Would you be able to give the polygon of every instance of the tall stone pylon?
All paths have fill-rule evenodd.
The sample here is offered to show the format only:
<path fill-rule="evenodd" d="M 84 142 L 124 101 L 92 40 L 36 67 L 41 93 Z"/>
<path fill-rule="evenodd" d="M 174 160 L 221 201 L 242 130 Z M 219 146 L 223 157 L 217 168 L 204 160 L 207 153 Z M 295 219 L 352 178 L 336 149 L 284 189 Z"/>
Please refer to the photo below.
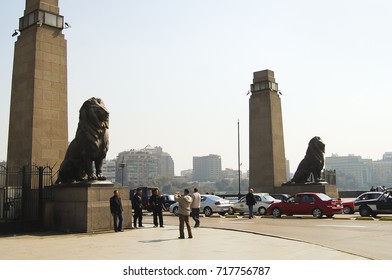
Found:
<path fill-rule="evenodd" d="M 286 174 L 286 164 L 284 142 L 281 103 L 278 85 L 275 81 L 274 72 L 270 70 L 262 70 L 264 71 L 254 72 L 253 83 L 251 86 L 251 96 L 249 102 L 249 148 L 250 186 L 256 192 L 274 192 L 275 187 L 281 186 L 282 183 L 287 181 Z"/>
<path fill-rule="evenodd" d="M 64 157 L 68 143 L 67 100 L 67 56 L 66 41 L 62 32 L 64 24 L 64 18 L 59 13 L 58 0 L 26 0 L 26 6 L 23 17 L 19 19 L 19 34 L 15 44 L 12 83 L 7 162 L 8 166 L 39 165 L 49 165 L 58 169 Z"/>

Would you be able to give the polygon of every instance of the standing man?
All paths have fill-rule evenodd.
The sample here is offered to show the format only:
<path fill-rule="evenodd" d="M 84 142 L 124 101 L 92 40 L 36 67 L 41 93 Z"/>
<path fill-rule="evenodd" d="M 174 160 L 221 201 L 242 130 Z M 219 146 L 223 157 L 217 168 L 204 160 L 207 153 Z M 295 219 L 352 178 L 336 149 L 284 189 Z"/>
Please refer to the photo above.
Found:
<path fill-rule="evenodd" d="M 119 232 L 119 231 L 123 232 L 122 226 L 123 220 L 123 214 L 122 216 L 123 209 L 121 199 L 117 190 L 116 191 L 115 189 L 114 194 L 110 199 L 110 210 L 113 217 L 114 226 L 114 230 L 115 232 Z M 118 221 L 118 225 L 117 223 Z"/>
<path fill-rule="evenodd" d="M 153 212 L 153 219 L 154 227 L 158 227 L 158 217 L 159 219 L 159 225 L 160 227 L 164 227 L 163 224 L 163 216 L 162 212 L 163 202 L 163 197 L 159 194 L 159 190 L 158 189 L 154 189 L 152 190 L 152 194 L 150 197 L 149 202 Z"/>
<path fill-rule="evenodd" d="M 133 197 L 132 201 L 132 205 L 134 210 L 134 217 L 133 221 L 135 230 L 137 227 L 136 225 L 138 221 L 138 226 L 140 227 L 144 227 L 142 224 L 142 212 L 143 208 L 142 199 L 142 190 L 141 188 L 137 188 L 136 192 Z"/>
<path fill-rule="evenodd" d="M 183 239 L 185 238 L 184 233 L 184 222 L 186 225 L 188 234 L 188 238 L 193 238 L 190 225 L 189 223 L 190 207 L 192 200 L 192 199 L 189 195 L 189 191 L 188 189 L 184 189 L 184 194 L 182 197 L 179 192 L 176 192 L 175 197 L 175 201 L 178 202 L 179 206 L 178 212 L 179 220 L 179 230 L 180 234 L 179 239 Z"/>
<path fill-rule="evenodd" d="M 197 188 L 194 188 L 194 191 L 192 195 L 191 214 L 192 217 L 195 222 L 195 228 L 200 226 L 200 216 L 199 218 L 200 212 L 200 206 L 201 198 L 200 193 L 199 193 Z"/>
<path fill-rule="evenodd" d="M 254 198 L 253 191 L 254 193 L 253 189 L 249 189 L 249 191 L 247 195 L 246 196 L 246 205 L 248 206 L 249 212 L 249 219 L 250 219 L 254 218 L 253 211 L 253 207 L 256 203 L 255 196 Z"/>

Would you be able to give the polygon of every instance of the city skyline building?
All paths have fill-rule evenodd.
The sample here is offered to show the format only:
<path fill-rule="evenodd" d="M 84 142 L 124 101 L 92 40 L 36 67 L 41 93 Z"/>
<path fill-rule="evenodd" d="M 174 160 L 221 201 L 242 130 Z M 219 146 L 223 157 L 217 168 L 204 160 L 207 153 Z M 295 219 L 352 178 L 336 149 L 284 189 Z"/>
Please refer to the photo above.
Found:
<path fill-rule="evenodd" d="M 369 189 L 373 182 L 372 176 L 373 174 L 373 161 L 370 159 L 364 159 L 360 156 L 350 154 L 346 156 L 339 156 L 333 153 L 331 157 L 325 157 L 325 169 L 336 170 L 336 184 L 339 190 L 352 190 Z"/>
<path fill-rule="evenodd" d="M 119 153 L 116 159 L 116 182 L 133 187 L 142 186 L 149 186 L 153 184 L 154 180 L 160 177 L 165 177 L 174 178 L 174 162 L 169 154 L 163 151 L 161 147 L 152 147 L 148 144 L 145 148 L 137 150 L 138 149 L 133 149 Z"/>
<path fill-rule="evenodd" d="M 117 161 L 113 159 L 112 160 L 108 160 L 106 158 L 103 162 L 102 169 L 102 173 L 107 179 L 107 180 L 112 182 L 113 183 L 117 182 L 116 181 L 116 177 Z"/>
<path fill-rule="evenodd" d="M 218 155 L 211 154 L 207 156 L 193 156 L 193 180 L 198 182 L 215 181 L 221 179 L 222 170 L 221 157 Z"/>

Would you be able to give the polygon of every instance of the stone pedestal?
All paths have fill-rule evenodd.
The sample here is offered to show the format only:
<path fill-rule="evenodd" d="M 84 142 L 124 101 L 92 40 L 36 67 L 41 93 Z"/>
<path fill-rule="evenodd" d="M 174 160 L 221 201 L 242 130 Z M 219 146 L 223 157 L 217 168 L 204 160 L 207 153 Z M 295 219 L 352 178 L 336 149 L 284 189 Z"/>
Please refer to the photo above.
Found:
<path fill-rule="evenodd" d="M 50 187 L 49 196 L 51 199 L 46 200 L 44 214 L 44 227 L 48 230 L 52 230 L 64 232 L 82 232 L 84 233 L 111 230 L 113 230 L 113 219 L 110 210 L 110 205 L 109 201 L 113 194 L 114 190 L 118 190 L 121 198 L 124 210 L 123 215 L 124 219 L 123 224 L 123 228 L 130 228 L 132 224 L 132 211 L 131 202 L 129 199 L 129 187 L 114 187 L 113 183 L 106 181 L 94 181 L 88 182 L 54 185 Z"/>
<path fill-rule="evenodd" d="M 280 193 L 293 194 L 303 192 L 311 192 L 324 193 L 330 197 L 333 198 L 338 198 L 339 194 L 338 189 L 336 185 L 326 184 L 292 184 L 290 185 L 286 185 L 274 188 L 275 193 Z"/>

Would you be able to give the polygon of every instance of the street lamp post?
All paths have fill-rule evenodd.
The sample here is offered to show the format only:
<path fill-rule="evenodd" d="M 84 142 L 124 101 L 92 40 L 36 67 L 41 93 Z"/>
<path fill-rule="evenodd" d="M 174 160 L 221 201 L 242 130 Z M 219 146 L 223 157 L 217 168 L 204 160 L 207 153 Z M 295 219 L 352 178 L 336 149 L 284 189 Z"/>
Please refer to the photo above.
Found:
<path fill-rule="evenodd" d="M 124 161 L 124 156 L 123 159 L 121 163 L 119 165 L 122 171 L 122 179 L 121 186 L 123 186 L 123 185 L 124 175 L 123 177 L 124 173 L 124 169 L 126 165 Z"/>
<path fill-rule="evenodd" d="M 238 199 L 242 198 L 241 197 L 241 171 L 240 154 L 240 124 L 238 119 L 238 122 L 238 154 Z"/>

